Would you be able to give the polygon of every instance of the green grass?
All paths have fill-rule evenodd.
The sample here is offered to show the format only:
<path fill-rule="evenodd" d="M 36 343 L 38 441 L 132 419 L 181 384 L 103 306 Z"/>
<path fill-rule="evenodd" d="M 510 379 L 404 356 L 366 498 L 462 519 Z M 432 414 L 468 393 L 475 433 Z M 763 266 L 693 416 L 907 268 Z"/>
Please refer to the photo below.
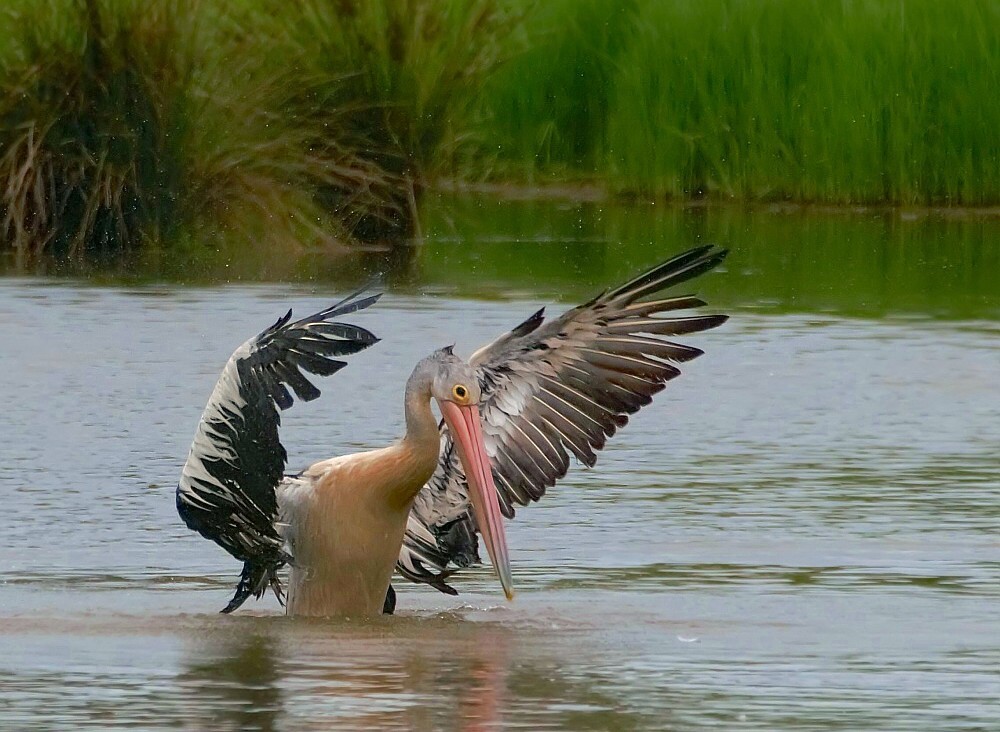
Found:
<path fill-rule="evenodd" d="M 337 137 L 282 112 L 298 79 L 286 69 L 264 69 L 223 35 L 229 19 L 223 8 L 192 0 L 48 0 L 21 0 L 3 9 L 5 27 L 16 29 L 0 48 L 0 236 L 25 259 L 47 253 L 75 259 L 169 247 L 212 248 L 233 237 L 287 249 L 313 244 L 329 246 L 350 239 L 349 224 L 374 205 L 387 185 L 380 169 L 337 143 Z M 319 193 L 341 192 L 336 204 L 325 205 Z"/>
<path fill-rule="evenodd" d="M 617 188 L 682 196 L 705 193 L 744 198 L 856 203 L 933 204 L 988 204 L 1000 201 L 1000 99 L 994 91 L 1000 84 L 1000 25 L 1000 4 L 976 0 L 942 4 L 925 0 L 881 1 L 770 0 L 766 2 L 646 2 L 643 19 L 621 65 L 616 102 L 609 116 L 606 168 Z"/>
<path fill-rule="evenodd" d="M 516 45 L 511 39 L 525 13 L 520 3 L 503 0 L 302 0 L 289 4 L 248 5 L 255 49 L 266 49 L 275 64 L 291 64 L 295 69 L 294 90 L 282 108 L 325 133 L 324 140 L 349 148 L 389 176 L 397 189 L 381 197 L 381 205 L 353 223 L 352 235 L 367 240 L 413 235 L 416 227 L 416 202 L 424 180 L 450 168 L 471 127 L 466 123 L 485 77 L 502 62 L 501 55 Z"/>
<path fill-rule="evenodd" d="M 642 21 L 636 0 L 549 0 L 527 18 L 522 52 L 510 54 L 509 61 L 486 81 L 481 95 L 479 120 L 484 123 L 474 138 L 482 143 L 464 163 L 468 176 L 513 177 L 533 182 L 600 176 L 605 166 L 607 129 L 616 81 L 620 73 L 620 61 Z"/>
<path fill-rule="evenodd" d="M 171 196 L 182 176 L 183 107 L 190 92 L 190 61 L 171 11 L 183 9 L 181 2 L 164 5 L 148 15 L 130 11 L 114 15 L 101 12 L 94 3 L 79 3 L 71 15 L 52 11 L 58 8 L 7 10 L 20 35 L 7 39 L 0 75 L 0 180 L 2 184 L 2 230 L 15 248 L 39 251 L 46 248 L 72 254 L 108 248 L 125 248 L 136 245 L 140 236 L 155 236 L 173 221 L 180 203 Z"/>
<path fill-rule="evenodd" d="M 1000 205 L 1000 5 L 990 0 L 671 0 L 288 0 L 10 0 L 0 12 L 0 248 L 75 257 L 163 248 L 211 249 L 231 240 L 252 240 L 266 248 L 326 248 L 350 241 L 383 241 L 419 235 L 417 204 L 428 185 L 439 179 L 528 184 L 595 184 L 622 195 L 682 199 L 694 197 L 857 204 Z"/>
<path fill-rule="evenodd" d="M 891 2 L 887 0 L 634 0 L 624 3 L 605 0 L 551 2 L 536 18 L 529 50 L 497 75 L 484 99 L 501 149 L 483 148 L 480 158 L 492 158 L 490 172 L 530 180 L 594 179 L 619 192 L 684 198 L 706 195 L 728 198 L 859 203 L 985 205 L 1000 202 L 1000 49 L 1000 4 L 986 0 Z"/>

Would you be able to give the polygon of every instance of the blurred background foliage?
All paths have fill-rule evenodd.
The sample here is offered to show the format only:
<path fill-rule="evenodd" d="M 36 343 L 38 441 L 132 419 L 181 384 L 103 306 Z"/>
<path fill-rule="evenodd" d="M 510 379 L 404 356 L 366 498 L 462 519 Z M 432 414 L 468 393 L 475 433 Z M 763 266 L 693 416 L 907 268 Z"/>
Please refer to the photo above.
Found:
<path fill-rule="evenodd" d="M 422 233 L 419 201 L 434 187 L 468 189 L 487 182 L 502 187 L 553 186 L 641 200 L 692 199 L 910 206 L 997 206 L 1000 199 L 1000 4 L 987 0 L 759 0 L 548 0 L 34 0 L 8 0 L 0 13 L 0 246 L 26 260 L 46 255 L 82 260 L 133 252 L 190 251 L 251 244 L 278 254 L 408 240 Z"/>

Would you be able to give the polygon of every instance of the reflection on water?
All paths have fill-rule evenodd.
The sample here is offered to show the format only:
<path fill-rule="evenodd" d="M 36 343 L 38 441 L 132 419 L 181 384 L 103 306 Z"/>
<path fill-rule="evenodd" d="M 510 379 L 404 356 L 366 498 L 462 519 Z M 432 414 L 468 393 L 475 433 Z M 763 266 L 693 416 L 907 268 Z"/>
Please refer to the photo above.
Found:
<path fill-rule="evenodd" d="M 430 241 L 417 257 L 415 281 L 421 288 L 432 282 L 449 292 L 505 296 L 510 290 L 578 298 L 664 258 L 665 253 L 710 242 L 731 248 L 727 278 L 707 278 L 698 283 L 698 290 L 720 306 L 751 308 L 758 312 L 825 312 L 859 316 L 909 315 L 971 319 L 1000 318 L 1000 293 L 995 272 L 1000 271 L 1000 219 L 900 215 L 895 212 L 849 211 L 817 213 L 733 207 L 622 206 L 598 204 L 554 205 L 550 203 L 507 202 L 461 199 L 428 206 Z"/>
<path fill-rule="evenodd" d="M 576 710 L 569 718 L 556 713 L 547 728 L 590 729 L 614 721 L 625 722 L 629 717 L 601 713 L 614 707 L 614 700 L 548 663 L 539 664 L 526 657 L 514 665 L 509 646 L 532 641 L 497 623 L 469 621 L 449 613 L 435 618 L 403 618 L 397 622 L 369 626 L 253 618 L 222 630 L 215 626 L 185 645 L 185 669 L 176 677 L 180 694 L 185 700 L 184 721 L 194 728 L 271 730 L 293 725 L 297 728 L 456 730 L 471 732 L 496 729 L 505 718 L 505 711 L 534 699 L 552 699 L 552 706 Z M 550 711 L 543 707 L 532 714 L 542 725 Z"/>
<path fill-rule="evenodd" d="M 777 207 L 624 205 L 592 202 L 500 201 L 471 197 L 430 197 L 423 208 L 425 239 L 421 244 L 335 256 L 322 252 L 255 251 L 243 248 L 172 257 L 160 252 L 119 266 L 88 265 L 81 273 L 91 282 L 142 284 L 164 282 L 209 284 L 255 281 L 282 281 L 355 286 L 367 273 L 382 272 L 393 291 L 417 294 L 434 293 L 506 299 L 514 297 L 577 300 L 683 249 L 710 242 L 732 249 L 727 277 L 701 279 L 697 288 L 718 306 L 774 313 L 825 313 L 869 317 L 902 316 L 995 321 L 1000 317 L 1000 291 L 995 274 L 1000 270 L 1000 216 L 858 209 L 818 210 Z M 26 274 L 75 274 L 45 261 Z M 0 257 L 0 272 L 15 273 L 12 261 Z"/>
<path fill-rule="evenodd" d="M 363 623 L 284 619 L 271 598 L 232 618 L 214 612 L 228 598 L 239 567 L 220 550 L 185 529 L 173 510 L 172 490 L 204 401 L 232 348 L 291 304 L 304 310 L 333 298 L 341 275 L 290 263 L 292 284 L 208 286 L 19 278 L 0 279 L 0 366 L 5 388 L 0 459 L 4 528 L 0 551 L 0 729 L 362 730 L 627 729 L 1000 729 L 1000 542 L 1000 419 L 997 248 L 988 246 L 991 223 L 837 219 L 838 224 L 739 214 L 672 212 L 637 222 L 622 214 L 553 206 L 427 213 L 433 238 L 402 271 L 386 299 L 358 317 L 384 339 L 326 384 L 324 398 L 289 411 L 282 430 L 292 469 L 326 456 L 383 444 L 400 433 L 402 385 L 413 364 L 431 348 L 453 342 L 466 354 L 558 294 L 576 298 L 681 245 L 710 238 L 735 250 L 725 269 L 699 285 L 736 317 L 693 342 L 707 353 L 614 440 L 594 471 L 578 470 L 509 525 L 517 600 L 509 605 L 485 568 L 457 576 L 458 599 L 401 583 L 398 617 Z"/>
<path fill-rule="evenodd" d="M 496 621 L 450 612 L 425 617 L 403 616 L 392 622 L 353 623 L 245 616 L 233 622 L 166 621 L 181 640 L 180 669 L 169 683 L 154 682 L 145 701 L 128 694 L 116 700 L 110 687 L 123 683 L 112 674 L 75 693 L 89 696 L 85 709 L 62 704 L 52 718 L 63 723 L 102 718 L 110 726 L 127 726 L 147 716 L 153 703 L 164 726 L 216 730 L 339 729 L 460 730 L 464 732 L 494 731 L 513 718 L 529 728 L 580 730 L 639 725 L 644 717 L 627 711 L 622 700 L 603 690 L 601 679 L 578 674 L 536 627 L 513 628 Z M 121 618 L 118 633 L 150 633 L 150 622 Z M 66 687 L 71 674 L 58 678 L 35 678 L 33 683 Z M 112 632 L 105 625 L 91 624 L 88 632 Z"/>
<path fill-rule="evenodd" d="M 223 730 L 276 730 L 284 707 L 281 690 L 277 687 L 281 678 L 275 640 L 251 626 L 233 634 L 231 629 L 208 631 L 197 634 L 190 642 L 193 651 L 177 678 L 177 684 L 191 713 L 194 726 L 204 729 Z"/>

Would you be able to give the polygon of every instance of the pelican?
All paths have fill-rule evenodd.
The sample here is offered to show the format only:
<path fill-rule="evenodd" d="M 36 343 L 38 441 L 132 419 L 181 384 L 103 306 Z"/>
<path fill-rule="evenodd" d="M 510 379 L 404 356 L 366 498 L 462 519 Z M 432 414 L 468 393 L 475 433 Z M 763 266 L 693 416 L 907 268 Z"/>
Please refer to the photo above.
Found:
<path fill-rule="evenodd" d="M 370 616 L 395 611 L 392 572 L 452 595 L 458 592 L 446 581 L 459 569 L 479 562 L 478 539 L 482 539 L 506 598 L 513 598 L 513 580 L 503 520 L 514 518 L 514 508 L 539 500 L 569 469 L 571 457 L 591 468 L 607 440 L 681 372 L 676 366 L 704 353 L 666 338 L 713 329 L 728 318 L 717 314 L 674 314 L 706 304 L 691 294 L 650 300 L 655 294 L 709 271 L 724 259 L 727 250 L 704 246 L 683 253 L 547 322 L 543 309 L 462 361 L 449 346 L 435 351 L 415 365 L 403 395 L 405 435 L 389 447 L 322 460 L 295 474 L 285 474 L 286 452 L 278 438 L 281 410 L 321 394 L 303 373 L 327 377 L 347 365 L 343 358 L 370 347 L 379 340 L 367 329 L 333 319 L 370 307 L 379 297 L 362 290 L 307 318 L 291 321 L 292 311 L 237 349 L 226 364 L 203 413 L 176 491 L 176 507 L 187 526 L 219 544 L 244 565 L 233 597 L 222 612 L 229 613 L 271 588 L 290 616 Z M 278 571 L 288 564 L 290 572 L 286 596 Z M 431 404 L 436 403 L 442 419 L 436 419 Z"/>

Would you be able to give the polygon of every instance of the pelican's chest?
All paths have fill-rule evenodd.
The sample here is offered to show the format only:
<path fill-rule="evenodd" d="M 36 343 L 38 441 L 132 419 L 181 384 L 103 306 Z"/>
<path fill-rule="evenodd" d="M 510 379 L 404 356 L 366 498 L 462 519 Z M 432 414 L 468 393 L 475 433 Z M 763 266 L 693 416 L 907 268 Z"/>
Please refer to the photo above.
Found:
<path fill-rule="evenodd" d="M 376 614 L 380 612 L 401 546 L 409 508 L 388 503 L 370 480 L 373 476 L 358 468 L 358 463 L 347 459 L 338 459 L 315 465 L 300 477 L 286 480 L 279 496 L 280 528 L 293 560 L 288 609 L 289 614 L 329 615 L 334 614 Z"/>

